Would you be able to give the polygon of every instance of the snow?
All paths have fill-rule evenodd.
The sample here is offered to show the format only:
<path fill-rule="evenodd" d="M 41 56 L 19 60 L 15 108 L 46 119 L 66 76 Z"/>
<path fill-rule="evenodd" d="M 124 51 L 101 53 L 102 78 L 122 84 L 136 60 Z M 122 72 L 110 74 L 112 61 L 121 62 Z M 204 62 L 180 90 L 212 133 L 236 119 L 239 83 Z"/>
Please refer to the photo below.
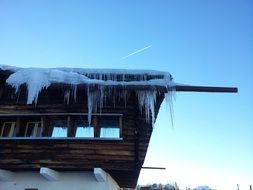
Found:
<path fill-rule="evenodd" d="M 60 70 L 54 69 L 48 69 L 32 68 L 29 68 L 25 69 L 21 69 L 14 73 L 10 75 L 6 82 L 14 88 L 15 88 L 17 93 L 22 84 L 26 84 L 28 92 L 27 103 L 28 104 L 32 104 L 33 102 L 37 103 L 39 93 L 44 89 L 48 88 L 51 84 L 56 83 L 63 83 L 75 85 L 83 83 L 91 83 L 91 80 L 88 78 L 86 76 L 71 72 L 68 73 Z"/>
<path fill-rule="evenodd" d="M 4 65 L 0 65 L 0 70 L 7 70 L 13 72 L 5 82 L 14 88 L 16 93 L 19 92 L 21 85 L 26 85 L 28 93 L 27 98 L 27 104 L 37 104 L 38 98 L 41 91 L 48 88 L 52 84 L 62 83 L 71 85 L 71 89 L 64 92 L 64 102 L 68 104 L 72 96 L 75 102 L 76 101 L 77 85 L 81 84 L 85 84 L 87 93 L 88 103 L 88 120 L 90 125 L 91 121 L 92 113 L 97 113 L 99 107 L 100 111 L 106 103 L 105 101 L 107 96 L 112 96 L 115 105 L 116 97 L 123 100 L 126 105 L 128 94 L 124 87 L 129 86 L 149 86 L 154 87 L 152 90 L 135 90 L 138 98 L 140 111 L 144 110 L 147 122 L 151 120 L 153 125 L 155 118 L 155 109 L 156 97 L 159 92 L 155 87 L 157 86 L 167 88 L 169 92 L 164 96 L 171 106 L 171 96 L 172 88 L 175 84 L 173 83 L 172 76 L 167 72 L 148 70 L 136 70 L 102 69 L 65 68 L 21 68 Z M 121 86 L 123 89 L 121 93 L 116 96 L 112 93 L 114 86 Z M 99 90 L 91 90 L 90 86 L 97 85 L 99 86 Z"/>
<path fill-rule="evenodd" d="M 7 70 L 15 72 L 21 69 L 21 68 L 13 66 L 6 65 L 0 64 L 0 69 L 5 71 L 6 70 Z"/>

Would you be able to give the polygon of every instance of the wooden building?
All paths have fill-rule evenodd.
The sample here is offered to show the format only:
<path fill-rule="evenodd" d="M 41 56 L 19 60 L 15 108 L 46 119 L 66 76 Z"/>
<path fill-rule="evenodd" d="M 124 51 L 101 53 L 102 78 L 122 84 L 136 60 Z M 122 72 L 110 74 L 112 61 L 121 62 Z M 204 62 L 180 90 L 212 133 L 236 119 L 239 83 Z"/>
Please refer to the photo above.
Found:
<path fill-rule="evenodd" d="M 93 173 L 98 182 L 106 181 L 107 174 L 116 185 L 107 189 L 128 188 L 135 188 L 146 154 L 154 123 L 161 104 L 165 96 L 170 96 L 173 90 L 182 91 L 217 91 L 217 88 L 198 87 L 192 88 L 185 86 L 174 85 L 170 73 L 149 71 L 68 69 L 64 68 L 54 69 L 38 69 L 34 68 L 26 69 L 4 66 L 0 66 L 0 181 L 15 181 L 15 176 L 21 172 L 22 176 L 40 174 L 51 181 L 57 180 L 59 175 L 75 172 L 77 177 L 81 172 Z M 235 91 L 237 89 L 219 88 L 218 91 Z M 44 189 L 32 186 L 33 189 Z M 93 189 L 89 186 L 85 189 Z M 100 189 L 97 185 L 94 189 Z M 66 185 L 66 190 L 70 187 Z"/>
<path fill-rule="evenodd" d="M 96 168 L 100 168 L 107 173 L 115 180 L 119 187 L 135 188 L 140 171 L 144 161 L 152 131 L 153 124 L 163 100 L 167 83 L 164 74 L 141 71 L 140 73 L 128 71 L 114 70 L 104 70 L 102 75 L 97 72 L 78 70 L 74 72 L 87 77 L 96 82 L 62 82 L 59 78 L 51 83 L 46 89 L 40 88 L 38 97 L 33 97 L 33 102 L 27 102 L 32 93 L 30 88 L 36 88 L 46 77 L 38 78 L 31 76 L 17 88 L 7 80 L 22 70 L 20 81 L 36 72 L 47 72 L 42 69 L 26 72 L 20 68 L 1 68 L 0 73 L 0 169 L 13 172 L 35 172 L 47 168 L 57 172 L 92 171 Z M 156 79 L 161 80 L 165 84 L 156 86 Z M 60 73 L 60 78 L 70 71 Z M 34 82 L 37 86 L 31 87 Z M 102 81 L 101 85 L 98 80 Z"/>

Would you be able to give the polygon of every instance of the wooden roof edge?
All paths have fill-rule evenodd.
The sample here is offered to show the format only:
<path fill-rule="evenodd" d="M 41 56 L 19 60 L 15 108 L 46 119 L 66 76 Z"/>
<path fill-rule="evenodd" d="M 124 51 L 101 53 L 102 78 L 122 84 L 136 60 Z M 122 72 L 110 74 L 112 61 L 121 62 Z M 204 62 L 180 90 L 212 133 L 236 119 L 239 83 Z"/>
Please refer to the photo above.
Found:
<path fill-rule="evenodd" d="M 160 92 L 164 93 L 172 91 L 181 92 L 197 92 L 216 93 L 238 93 L 238 88 L 236 87 L 229 87 L 213 86 L 209 86 L 189 85 L 185 85 L 177 84 L 170 87 L 154 85 L 122 85 L 118 84 L 120 85 L 103 85 L 104 88 L 113 88 L 125 90 L 133 90 L 137 91 L 148 90 L 146 91 L 152 90 L 156 90 Z M 70 89 L 73 86 L 69 84 L 59 83 L 54 83 L 49 86 L 49 88 L 54 89 L 58 87 Z M 100 86 L 96 84 L 78 84 L 77 86 L 79 90 L 80 89 L 86 88 L 88 86 L 92 88 L 99 89 Z M 9 85 L 7 84 L 7 86 L 11 86 Z"/>
<path fill-rule="evenodd" d="M 238 88 L 236 87 L 224 87 L 208 86 L 197 86 L 193 85 L 195 86 L 189 85 L 177 85 L 174 87 L 175 91 L 186 92 L 203 92 L 220 93 L 236 93 L 238 92 Z"/>
<path fill-rule="evenodd" d="M 211 86 L 206 86 L 190 85 L 186 85 L 176 84 L 176 85 L 169 87 L 153 85 L 105 85 L 102 87 L 109 88 L 113 88 L 125 90 L 133 90 L 137 91 L 148 90 L 146 91 L 152 90 L 156 90 L 162 93 L 171 92 L 169 91 L 184 92 L 197 92 L 216 93 L 238 93 L 238 88 L 236 87 L 231 87 Z M 59 83 L 52 83 L 49 88 L 54 89 L 58 87 L 66 88 L 68 89 L 72 87 L 73 86 L 69 84 Z M 88 87 L 86 86 L 92 87 L 96 89 L 99 89 L 99 85 L 95 84 L 88 84 L 90 85 L 84 84 L 81 84 L 77 85 L 78 89 L 82 89 Z"/>
<path fill-rule="evenodd" d="M 238 92 L 238 88 L 236 87 L 224 87 L 218 86 L 220 87 L 214 86 L 206 86 L 188 85 L 182 85 L 177 84 L 175 85 L 170 87 L 151 85 L 136 85 L 120 86 L 114 86 L 117 87 L 122 87 L 123 89 L 142 90 L 156 90 L 160 92 L 164 92 L 164 93 L 172 91 L 181 92 L 197 92 L 216 93 L 236 93 Z"/>
<path fill-rule="evenodd" d="M 156 90 L 160 92 L 164 92 L 164 93 L 172 91 L 181 92 L 197 92 L 216 93 L 236 93 L 238 92 L 238 88 L 236 87 L 224 87 L 218 86 L 220 87 L 214 86 L 205 86 L 189 85 L 185 85 L 177 84 L 171 87 L 146 85 L 140 86 L 133 86 L 131 85 L 123 87 L 126 89 L 145 90 Z"/>
<path fill-rule="evenodd" d="M 118 84 L 120 85 L 111 85 L 113 86 L 108 85 L 104 85 L 104 87 L 114 87 L 129 90 L 157 90 L 161 92 L 177 91 L 180 92 L 200 92 L 219 93 L 236 93 L 238 92 L 238 88 L 236 87 L 224 87 L 210 86 L 206 86 L 190 85 L 176 84 L 173 86 L 169 87 L 153 85 L 122 85 Z M 6 79 L 11 74 L 15 72 L 11 70 L 4 70 L 0 69 L 0 76 L 5 78 Z M 60 85 L 63 86 L 72 86 L 68 84 L 58 83 L 53 83 L 55 84 L 51 84 L 51 85 L 53 88 Z M 76 86 L 82 86 L 97 86 L 99 85 L 85 84 L 80 84 Z"/>

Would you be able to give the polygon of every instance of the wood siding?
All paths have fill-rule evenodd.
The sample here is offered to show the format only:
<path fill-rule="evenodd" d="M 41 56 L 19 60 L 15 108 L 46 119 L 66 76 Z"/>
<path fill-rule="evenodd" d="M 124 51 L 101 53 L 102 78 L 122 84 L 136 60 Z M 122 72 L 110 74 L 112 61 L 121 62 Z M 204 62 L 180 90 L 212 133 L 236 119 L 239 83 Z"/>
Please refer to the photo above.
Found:
<path fill-rule="evenodd" d="M 113 140 L 91 139 L 82 140 L 73 138 L 69 139 L 42 139 L 44 138 L 36 139 L 17 139 L 0 139 L 0 168 L 14 171 L 37 170 L 42 167 L 48 167 L 60 171 L 91 170 L 96 167 L 100 167 L 109 173 L 116 181 L 120 187 L 135 187 L 138 179 L 139 173 L 145 158 L 152 131 L 151 123 L 146 123 L 145 114 L 141 115 L 139 110 L 137 97 L 134 91 L 130 91 L 126 104 L 121 100 L 116 100 L 108 99 L 106 105 L 101 111 L 101 113 L 112 113 L 123 114 L 122 119 L 122 140 Z M 18 114 L 63 113 L 88 113 L 85 94 L 78 92 L 77 103 L 71 101 L 70 104 L 63 104 L 63 99 L 62 90 L 58 89 L 57 91 L 50 89 L 46 92 L 42 92 L 37 105 L 25 105 L 25 91 L 19 94 L 18 101 L 16 97 L 10 97 L 11 91 L 7 86 L 0 89 L 6 88 L 2 93 L 0 101 L 0 114 L 13 114 L 17 122 L 18 131 L 24 130 L 24 126 L 21 121 L 23 116 L 15 117 Z M 157 114 L 164 95 L 160 94 L 157 99 L 155 113 Z M 41 116 L 42 125 L 47 126 L 45 116 Z M 3 115 L 0 119 L 7 119 Z M 67 122 L 71 122 L 70 118 Z"/>

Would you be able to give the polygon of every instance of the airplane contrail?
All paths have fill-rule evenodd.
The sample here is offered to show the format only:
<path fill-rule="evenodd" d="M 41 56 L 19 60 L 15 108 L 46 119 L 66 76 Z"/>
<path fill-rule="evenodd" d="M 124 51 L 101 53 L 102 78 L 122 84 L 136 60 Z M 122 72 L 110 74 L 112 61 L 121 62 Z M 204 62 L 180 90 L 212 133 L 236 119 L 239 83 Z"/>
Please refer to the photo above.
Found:
<path fill-rule="evenodd" d="M 127 56 L 121 58 L 120 60 L 126 59 L 127 58 L 131 56 L 141 52 L 145 50 L 150 48 L 151 46 L 152 48 L 152 45 L 148 45 L 150 46 L 147 46 L 132 53 L 127 55 Z"/>

